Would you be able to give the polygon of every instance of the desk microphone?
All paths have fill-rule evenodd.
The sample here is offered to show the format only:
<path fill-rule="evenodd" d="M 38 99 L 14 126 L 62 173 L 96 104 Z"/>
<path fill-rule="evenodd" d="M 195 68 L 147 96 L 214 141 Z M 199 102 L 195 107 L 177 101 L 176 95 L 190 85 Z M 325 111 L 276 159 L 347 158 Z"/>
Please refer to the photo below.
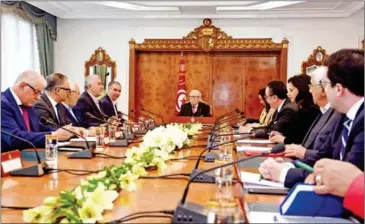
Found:
<path fill-rule="evenodd" d="M 272 149 L 265 151 L 260 154 L 255 155 L 247 158 L 241 158 L 234 161 L 217 166 L 198 172 L 193 176 L 189 180 L 184 191 L 182 198 L 179 203 L 174 213 L 173 219 L 172 223 L 207 223 L 207 210 L 201 205 L 190 202 L 186 202 L 186 199 L 190 185 L 196 178 L 200 178 L 204 174 L 211 171 L 233 165 L 241 162 L 245 162 L 252 159 L 272 153 L 273 154 L 282 153 L 285 149 L 285 144 L 279 144 L 272 147 Z"/>
<path fill-rule="evenodd" d="M 90 149 L 89 143 L 86 138 L 79 134 L 73 131 L 63 127 L 55 123 L 51 120 L 44 117 L 41 117 L 40 120 L 43 124 L 49 124 L 67 131 L 81 138 L 85 141 L 87 148 L 79 152 L 75 152 L 75 153 L 69 155 L 68 158 L 72 158 L 83 159 L 83 158 L 88 159 L 92 158 L 95 156 L 93 151 L 94 150 Z"/>
<path fill-rule="evenodd" d="M 231 114 L 238 113 L 242 112 L 238 109 L 235 109 L 235 110 L 224 114 L 216 118 L 215 124 L 216 123 L 220 120 L 226 116 L 231 116 Z"/>
<path fill-rule="evenodd" d="M 134 120 L 135 121 L 136 121 L 136 117 L 126 114 L 126 113 L 121 112 L 120 111 L 121 115 L 123 115 Z M 131 111 L 132 111 L 132 110 L 131 109 Z"/>
<path fill-rule="evenodd" d="M 153 120 L 154 124 L 154 127 L 156 127 L 156 123 L 157 124 L 155 120 L 152 116 L 145 114 L 141 113 L 141 115 L 142 115 L 149 118 Z M 134 113 L 134 110 L 131 110 L 132 113 Z"/>
<path fill-rule="evenodd" d="M 190 175 L 190 179 L 192 180 L 192 178 L 195 174 L 200 172 L 200 170 L 198 170 L 199 164 L 204 153 L 208 151 L 208 152 L 205 156 L 204 162 L 214 162 L 218 155 L 210 153 L 210 150 L 215 147 L 227 144 L 236 142 L 236 141 L 245 139 L 249 136 L 245 136 L 237 139 L 226 142 L 221 143 L 216 145 L 212 145 L 203 150 L 199 155 L 194 168 Z M 215 183 L 215 179 L 214 176 L 207 174 L 203 174 L 205 175 L 201 175 L 200 177 L 193 180 L 195 182 L 211 183 Z"/>
<path fill-rule="evenodd" d="M 15 176 L 28 176 L 37 177 L 42 176 L 46 173 L 48 173 L 48 167 L 47 163 L 41 161 L 38 150 L 36 148 L 33 143 L 25 139 L 9 133 L 3 130 L 1 130 L 1 133 L 12 137 L 17 139 L 30 145 L 34 150 L 36 155 L 37 161 L 38 164 L 33 166 L 27 167 L 26 167 L 13 171 L 10 172 L 10 175 Z"/>
<path fill-rule="evenodd" d="M 163 124 L 166 128 L 166 123 L 164 121 L 163 116 L 160 115 L 150 111 L 143 108 L 141 108 L 141 110 L 153 115 L 154 115 L 161 118 Z"/>

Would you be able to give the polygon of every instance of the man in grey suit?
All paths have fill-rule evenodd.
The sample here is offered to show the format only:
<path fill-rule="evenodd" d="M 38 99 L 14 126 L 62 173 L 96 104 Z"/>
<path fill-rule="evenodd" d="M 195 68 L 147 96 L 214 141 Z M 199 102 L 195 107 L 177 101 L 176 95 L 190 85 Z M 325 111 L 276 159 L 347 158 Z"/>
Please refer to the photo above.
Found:
<path fill-rule="evenodd" d="M 65 112 L 65 108 L 62 104 L 63 101 L 65 101 L 68 95 L 71 94 L 71 90 L 69 86 L 68 78 L 64 75 L 60 73 L 54 73 L 46 77 L 47 84 L 44 92 L 41 96 L 40 100 L 34 105 L 35 110 L 38 116 L 44 117 L 61 126 L 67 125 L 68 123 Z M 51 127 L 51 129 L 58 129 L 51 125 L 45 125 Z"/>

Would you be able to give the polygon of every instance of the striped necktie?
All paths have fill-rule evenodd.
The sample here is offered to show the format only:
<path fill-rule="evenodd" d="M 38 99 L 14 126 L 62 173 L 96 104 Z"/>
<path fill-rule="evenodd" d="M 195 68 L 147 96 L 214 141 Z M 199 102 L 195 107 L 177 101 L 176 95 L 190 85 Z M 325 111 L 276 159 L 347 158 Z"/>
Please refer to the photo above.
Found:
<path fill-rule="evenodd" d="M 344 159 L 346 150 L 346 145 L 348 140 L 350 129 L 351 124 L 352 120 L 347 117 L 344 119 L 342 133 L 341 138 L 341 142 L 340 157 L 341 162 Z"/>

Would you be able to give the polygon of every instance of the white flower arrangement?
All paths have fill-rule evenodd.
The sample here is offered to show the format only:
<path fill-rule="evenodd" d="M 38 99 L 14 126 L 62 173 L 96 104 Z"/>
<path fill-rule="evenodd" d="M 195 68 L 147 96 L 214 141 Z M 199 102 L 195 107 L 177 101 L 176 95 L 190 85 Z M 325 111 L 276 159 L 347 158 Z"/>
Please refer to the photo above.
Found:
<path fill-rule="evenodd" d="M 93 223 L 103 221 L 103 211 L 113 209 L 113 203 L 119 195 L 118 191 L 123 190 L 132 191 L 136 190 L 136 181 L 139 177 L 147 174 L 146 168 L 156 165 L 158 169 L 164 169 L 170 154 L 176 149 L 180 149 L 189 143 L 188 135 L 193 135 L 198 133 L 201 128 L 201 124 L 190 124 L 186 125 L 174 124 L 166 127 L 159 127 L 149 132 L 144 136 L 142 144 L 138 147 L 132 147 L 126 151 L 126 158 L 121 164 L 108 167 L 104 167 L 103 171 L 80 180 L 80 185 L 71 191 L 62 191 L 58 197 L 49 197 L 44 200 L 43 205 L 23 211 L 23 219 L 25 222 L 38 223 Z"/>

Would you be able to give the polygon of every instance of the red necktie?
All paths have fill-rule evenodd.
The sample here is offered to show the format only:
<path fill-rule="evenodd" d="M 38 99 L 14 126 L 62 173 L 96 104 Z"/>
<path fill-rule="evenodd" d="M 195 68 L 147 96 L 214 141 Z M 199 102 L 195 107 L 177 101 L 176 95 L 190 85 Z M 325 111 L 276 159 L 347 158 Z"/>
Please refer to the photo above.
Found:
<path fill-rule="evenodd" d="M 24 122 L 25 120 L 26 127 L 28 131 L 32 130 L 30 128 L 30 124 L 29 115 L 27 109 L 27 107 L 23 105 L 20 106 L 20 107 L 22 111 Z"/>

